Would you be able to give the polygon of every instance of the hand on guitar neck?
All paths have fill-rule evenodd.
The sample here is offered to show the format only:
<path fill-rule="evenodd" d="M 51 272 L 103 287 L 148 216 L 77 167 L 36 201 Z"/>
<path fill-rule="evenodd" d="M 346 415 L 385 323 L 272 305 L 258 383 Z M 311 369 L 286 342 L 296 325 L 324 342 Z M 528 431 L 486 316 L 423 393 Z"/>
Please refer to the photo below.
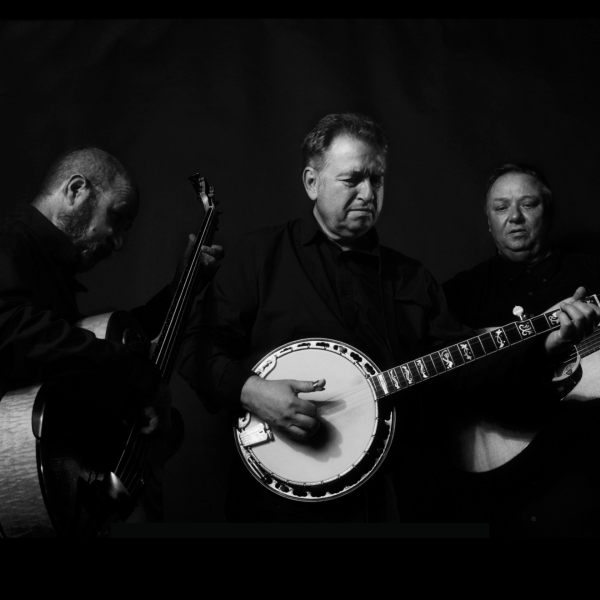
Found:
<path fill-rule="evenodd" d="M 585 297 L 586 291 L 584 287 L 578 287 L 573 296 L 564 300 L 555 306 L 560 309 L 558 316 L 560 323 L 560 328 L 550 333 L 544 341 L 545 350 L 550 355 L 556 355 L 577 343 L 592 333 L 600 319 L 600 307 L 580 300 Z"/>
<path fill-rule="evenodd" d="M 251 376 L 242 387 L 241 402 L 244 409 L 251 412 L 279 431 L 296 440 L 308 439 L 316 433 L 319 427 L 319 422 L 316 417 L 317 411 L 315 404 L 298 396 L 302 392 L 306 393 L 324 390 L 326 381 L 322 379 L 315 382 L 286 379 L 268 381 L 256 376 Z"/>
<path fill-rule="evenodd" d="M 195 293 L 199 293 L 212 278 L 219 266 L 219 261 L 223 256 L 223 249 L 220 245 L 204 246 L 203 244 L 201 258 L 201 271 L 197 281 Z M 190 259 L 197 236 L 193 234 L 189 234 L 186 248 L 178 263 L 175 275 L 170 285 L 171 296 L 174 296 L 177 290 L 180 281 Z"/>

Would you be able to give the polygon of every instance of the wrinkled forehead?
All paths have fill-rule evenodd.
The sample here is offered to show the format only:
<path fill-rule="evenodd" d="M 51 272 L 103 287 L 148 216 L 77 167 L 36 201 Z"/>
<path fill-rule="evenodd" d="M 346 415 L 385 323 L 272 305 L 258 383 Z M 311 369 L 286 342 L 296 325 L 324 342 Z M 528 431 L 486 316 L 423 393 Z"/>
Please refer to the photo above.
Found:
<path fill-rule="evenodd" d="M 359 137 L 343 133 L 338 135 L 333 139 L 323 155 L 323 167 L 334 163 L 339 164 L 345 167 L 355 164 L 363 169 L 366 167 L 371 170 L 383 173 L 386 168 L 386 157 L 385 153 L 382 149 L 370 142 Z"/>
<path fill-rule="evenodd" d="M 492 185 L 489 190 L 486 199 L 486 210 L 496 204 L 502 202 L 509 202 L 516 201 L 528 198 L 533 198 L 545 201 L 542 185 L 534 176 L 523 173 L 508 173 L 498 178 Z"/>

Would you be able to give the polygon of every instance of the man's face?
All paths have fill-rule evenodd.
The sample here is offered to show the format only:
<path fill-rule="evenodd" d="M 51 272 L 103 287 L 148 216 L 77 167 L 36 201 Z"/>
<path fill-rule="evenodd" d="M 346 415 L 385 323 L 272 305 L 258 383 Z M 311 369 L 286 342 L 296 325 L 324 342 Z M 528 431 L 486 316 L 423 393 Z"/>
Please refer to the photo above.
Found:
<path fill-rule="evenodd" d="M 324 157 L 324 164 L 316 176 L 316 184 L 312 190 L 306 189 L 311 199 L 315 200 L 315 216 L 329 237 L 341 245 L 351 244 L 375 225 L 382 208 L 384 193 L 385 158 L 379 150 L 369 144 L 346 135 L 340 135 L 334 139 Z"/>
<path fill-rule="evenodd" d="M 96 190 L 91 190 L 88 196 L 78 204 L 70 214 L 64 216 L 61 221 L 62 229 L 79 251 L 77 271 L 81 272 L 88 271 L 99 261 L 109 257 L 113 251 L 119 251 L 122 247 L 125 233 L 132 225 L 138 210 L 138 203 L 129 184 L 123 179 L 117 179 L 111 188 L 103 192 Z"/>
<path fill-rule="evenodd" d="M 486 204 L 486 212 L 491 234 L 500 253 L 510 261 L 532 263 L 544 258 L 549 248 L 550 215 L 540 193 L 540 185 L 534 177 L 520 173 L 508 173 L 497 179 L 490 190 Z"/>

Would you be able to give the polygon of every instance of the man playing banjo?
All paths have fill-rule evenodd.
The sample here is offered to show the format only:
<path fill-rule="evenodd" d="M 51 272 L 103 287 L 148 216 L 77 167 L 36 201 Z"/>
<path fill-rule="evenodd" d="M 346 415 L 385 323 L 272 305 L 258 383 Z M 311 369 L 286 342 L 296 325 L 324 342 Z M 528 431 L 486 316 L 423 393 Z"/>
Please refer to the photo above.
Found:
<path fill-rule="evenodd" d="M 311 380 L 261 378 L 252 370 L 259 360 L 282 345 L 312 338 L 334 340 L 366 354 L 380 368 L 388 368 L 432 350 L 465 339 L 474 333 L 449 317 L 441 287 L 420 263 L 380 244 L 374 226 L 382 211 L 388 142 L 383 129 L 370 118 L 356 114 L 331 114 L 323 118 L 303 141 L 303 184 L 313 204 L 304 217 L 246 234 L 222 263 L 187 334 L 180 372 L 212 411 L 226 408 L 238 413 L 246 410 L 271 427 L 274 433 L 305 444 L 308 452 L 318 446 L 320 420 L 315 403 L 298 395 L 323 391 L 331 374 L 323 371 Z M 362 522 L 407 520 L 398 507 L 386 464 L 354 492 L 341 495 L 331 502 L 298 502 L 260 486 L 238 460 L 232 470 L 226 512 L 229 521 L 253 522 Z M 600 310 L 572 299 L 560 314 L 561 330 L 544 337 L 547 352 L 563 344 L 560 336 L 581 336 Z M 509 354 L 515 364 L 515 355 L 530 351 L 543 356 L 542 350 L 529 344 Z M 493 363 L 496 370 L 512 361 L 501 359 Z M 411 428 L 414 415 L 406 414 L 403 422 Z M 486 375 L 491 373 L 488 361 Z"/>

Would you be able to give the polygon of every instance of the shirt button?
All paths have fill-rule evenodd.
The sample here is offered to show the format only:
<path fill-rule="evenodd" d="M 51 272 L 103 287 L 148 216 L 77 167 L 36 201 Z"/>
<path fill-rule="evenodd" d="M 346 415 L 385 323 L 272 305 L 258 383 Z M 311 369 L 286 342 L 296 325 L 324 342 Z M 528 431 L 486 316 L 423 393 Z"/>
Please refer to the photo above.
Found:
<path fill-rule="evenodd" d="M 541 281 L 545 282 L 548 280 L 545 278 Z"/>
<path fill-rule="evenodd" d="M 534 294 L 531 290 L 529 293 L 528 291 L 528 296 L 530 296 L 534 295 Z"/>

